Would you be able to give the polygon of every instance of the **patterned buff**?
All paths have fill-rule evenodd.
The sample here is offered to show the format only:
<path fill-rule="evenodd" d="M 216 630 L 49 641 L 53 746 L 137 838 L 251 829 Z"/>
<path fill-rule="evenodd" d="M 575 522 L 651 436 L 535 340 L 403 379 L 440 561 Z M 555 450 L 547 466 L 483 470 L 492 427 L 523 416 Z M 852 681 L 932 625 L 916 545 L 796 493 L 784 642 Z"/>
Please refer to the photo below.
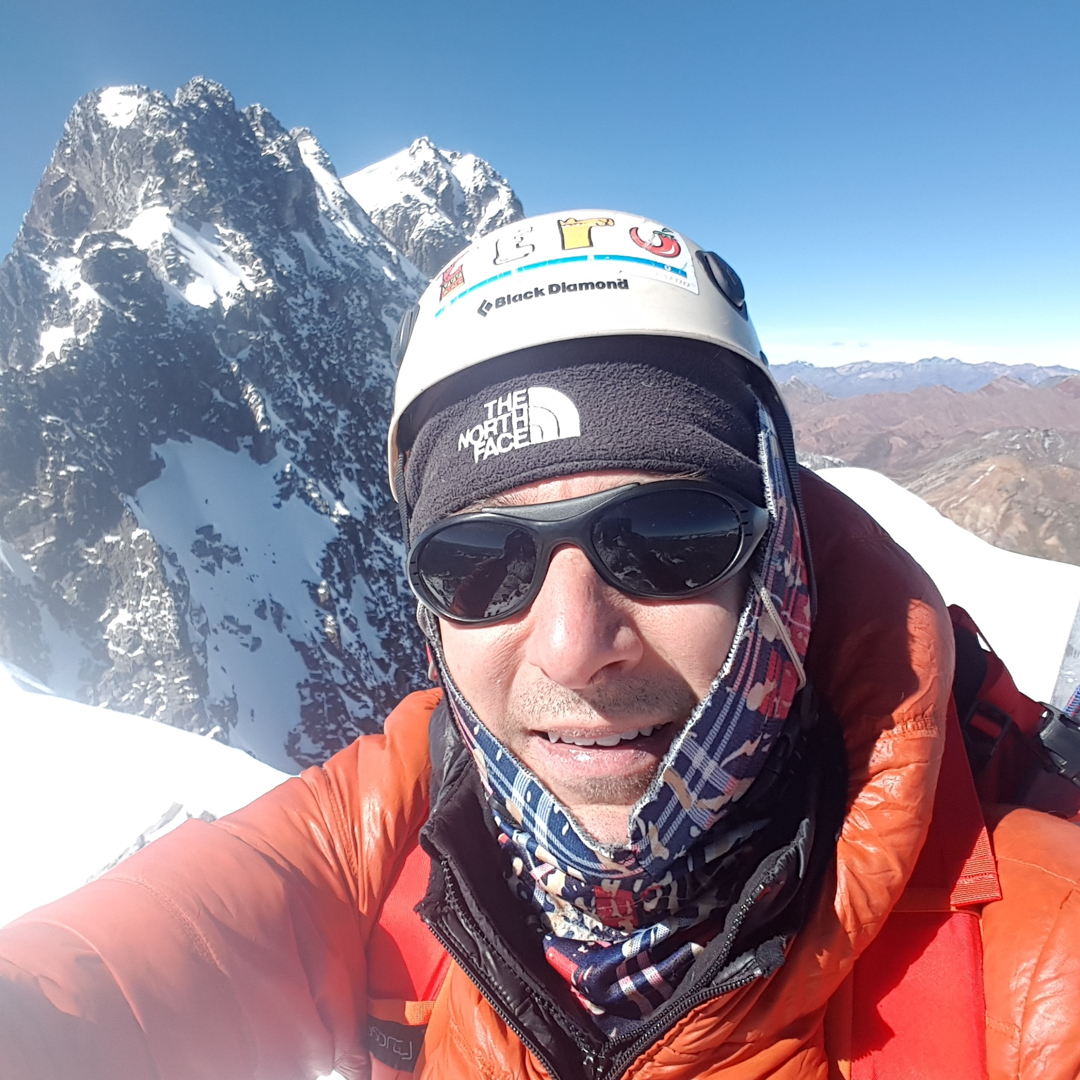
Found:
<path fill-rule="evenodd" d="M 730 905 L 733 853 L 767 822 L 723 820 L 756 778 L 804 680 L 803 662 L 809 636 L 809 594 L 797 518 L 772 421 L 762 408 L 759 450 L 771 523 L 729 656 L 705 699 L 696 707 L 659 768 L 657 778 L 630 815 L 629 847 L 610 848 L 590 839 L 544 785 L 487 731 L 449 677 L 436 636 L 433 642 L 457 726 L 473 756 L 512 865 L 511 886 L 540 911 L 544 922 L 546 956 L 605 1033 L 614 1036 L 644 1019 L 667 1000 L 711 934 L 703 923 Z"/>

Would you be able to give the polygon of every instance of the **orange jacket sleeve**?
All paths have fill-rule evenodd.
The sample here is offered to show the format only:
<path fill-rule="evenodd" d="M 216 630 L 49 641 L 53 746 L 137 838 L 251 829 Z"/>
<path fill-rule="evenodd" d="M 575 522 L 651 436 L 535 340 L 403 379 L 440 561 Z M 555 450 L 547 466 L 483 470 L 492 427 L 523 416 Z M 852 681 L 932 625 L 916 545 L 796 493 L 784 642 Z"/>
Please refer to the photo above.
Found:
<path fill-rule="evenodd" d="M 365 754 L 355 745 L 214 824 L 191 821 L 72 895 L 24 916 L 0 932 L 0 1072 L 6 1080 L 294 1080 L 338 1072 L 349 1078 L 367 1076 L 367 1056 L 363 1048 L 367 938 L 384 886 L 426 810 L 427 726 L 431 693 L 412 695 L 388 718 L 385 735 L 364 737 Z M 379 799 L 389 755 L 395 760 L 397 800 Z"/>
<path fill-rule="evenodd" d="M 1080 840 L 1075 824 L 1032 810 L 995 806 L 988 815 L 1004 899 L 987 905 L 982 916 L 986 994 L 987 1045 L 991 1080 L 1071 1080 L 1080 1075 Z"/>

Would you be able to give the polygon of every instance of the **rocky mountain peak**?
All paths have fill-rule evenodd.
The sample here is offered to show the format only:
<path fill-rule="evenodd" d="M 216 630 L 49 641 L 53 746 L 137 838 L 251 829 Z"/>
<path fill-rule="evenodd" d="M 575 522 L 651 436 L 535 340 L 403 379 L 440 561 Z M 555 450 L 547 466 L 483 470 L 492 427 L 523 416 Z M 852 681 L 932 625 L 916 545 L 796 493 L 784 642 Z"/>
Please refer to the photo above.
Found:
<path fill-rule="evenodd" d="M 143 87 L 111 87 L 87 95 L 76 104 L 11 252 L 0 269 L 0 652 L 63 694 L 218 734 L 281 767 L 314 761 L 380 721 L 390 703 L 420 677 L 422 649 L 400 631 L 412 624 L 402 576 L 397 516 L 385 484 L 384 438 L 391 393 L 390 336 L 424 280 L 347 193 L 315 137 L 305 129 L 287 131 L 259 105 L 239 111 L 227 90 L 207 79 L 193 79 L 172 97 Z"/>
<path fill-rule="evenodd" d="M 440 149 L 423 135 L 407 148 L 378 163 L 343 178 L 343 184 L 388 239 L 429 278 L 472 240 L 524 216 L 521 203 L 506 180 L 477 155 Z"/>
<path fill-rule="evenodd" d="M 236 111 L 235 102 L 230 92 L 221 84 L 202 76 L 196 76 L 176 90 L 173 103 L 180 108 L 192 108 L 204 110 L 215 108 L 227 113 Z"/>

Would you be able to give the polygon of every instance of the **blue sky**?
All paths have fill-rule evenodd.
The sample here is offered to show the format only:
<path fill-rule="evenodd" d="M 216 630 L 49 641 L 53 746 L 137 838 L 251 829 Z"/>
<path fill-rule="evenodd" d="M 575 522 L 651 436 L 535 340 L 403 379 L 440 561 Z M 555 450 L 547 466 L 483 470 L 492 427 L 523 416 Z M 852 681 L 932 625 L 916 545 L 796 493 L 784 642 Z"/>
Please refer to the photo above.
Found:
<path fill-rule="evenodd" d="M 529 212 L 603 205 L 649 214 L 719 251 L 741 272 L 765 349 L 774 360 L 914 359 L 935 353 L 964 359 L 1080 363 L 1080 4 L 1075 0 L 713 0 L 525 3 L 332 0 L 185 0 L 184 4 L 148 0 L 0 0 L 0 250 L 7 250 L 73 101 L 96 86 L 139 83 L 170 92 L 196 73 L 226 84 L 241 105 L 260 101 L 285 124 L 311 127 L 343 175 L 398 150 L 423 133 L 440 145 L 483 155 L 511 181 Z"/>

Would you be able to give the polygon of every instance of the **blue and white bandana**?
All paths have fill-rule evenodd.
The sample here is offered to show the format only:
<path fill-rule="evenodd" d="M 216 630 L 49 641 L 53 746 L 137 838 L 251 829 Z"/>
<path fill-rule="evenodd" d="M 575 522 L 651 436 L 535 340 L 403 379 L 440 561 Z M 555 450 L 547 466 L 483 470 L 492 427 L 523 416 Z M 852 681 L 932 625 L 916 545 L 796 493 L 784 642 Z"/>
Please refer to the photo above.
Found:
<path fill-rule="evenodd" d="M 761 408 L 759 452 L 770 524 L 729 654 L 705 699 L 698 704 L 668 751 L 651 786 L 629 815 L 629 846 L 614 848 L 594 841 L 542 783 L 485 728 L 450 677 L 435 634 L 432 641 L 457 727 L 474 759 L 511 866 L 510 887 L 540 911 L 545 928 L 545 955 L 609 1036 L 646 1017 L 667 1000 L 711 935 L 706 921 L 731 903 L 730 870 L 738 851 L 767 821 L 723 821 L 758 775 L 805 679 L 803 664 L 810 632 L 810 599 L 798 519 L 776 433 L 767 411 Z"/>

